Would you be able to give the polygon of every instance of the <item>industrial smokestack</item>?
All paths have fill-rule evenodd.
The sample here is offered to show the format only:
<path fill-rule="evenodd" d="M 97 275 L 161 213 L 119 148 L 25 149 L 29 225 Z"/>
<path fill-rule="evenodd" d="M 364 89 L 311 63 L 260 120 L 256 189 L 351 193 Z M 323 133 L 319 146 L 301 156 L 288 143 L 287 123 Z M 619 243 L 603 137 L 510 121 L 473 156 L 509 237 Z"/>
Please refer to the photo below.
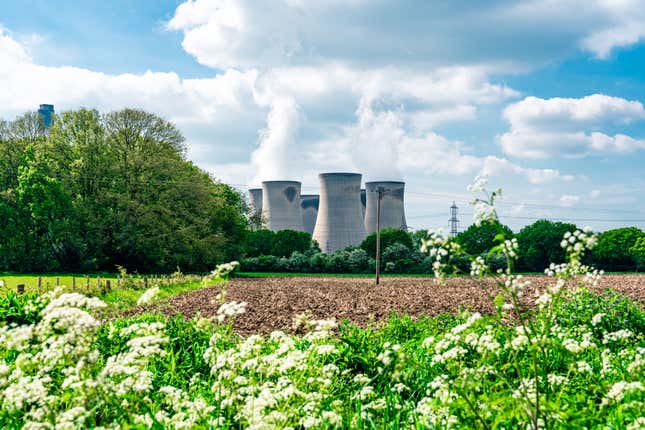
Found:
<path fill-rule="evenodd" d="M 318 211 L 319 205 L 319 195 L 301 195 L 301 208 L 303 221 L 303 225 L 304 231 L 308 232 L 309 234 L 313 234 L 317 218 Z"/>
<path fill-rule="evenodd" d="M 362 212 L 363 218 L 365 217 L 366 205 L 366 189 L 361 189 L 360 192 L 360 196 L 362 208 Z"/>
<path fill-rule="evenodd" d="M 251 207 L 254 215 L 257 216 L 261 216 L 262 212 L 262 197 L 263 193 L 261 188 L 255 188 L 247 190 L 249 191 Z"/>
<path fill-rule="evenodd" d="M 325 173 L 319 174 L 320 186 L 320 199 L 317 219 L 312 238 L 317 241 L 322 251 L 326 253 L 330 253 L 351 246 L 359 245 L 365 239 L 365 230 L 363 222 L 360 195 L 361 175 L 353 173 Z"/>
<path fill-rule="evenodd" d="M 396 181 L 377 181 L 373 182 L 366 182 L 366 209 L 364 223 L 367 235 L 376 231 L 377 215 L 378 188 L 382 189 L 380 224 L 380 228 L 391 227 L 405 230 L 407 229 L 404 206 L 404 191 L 405 183 Z"/>
<path fill-rule="evenodd" d="M 271 230 L 276 231 L 288 229 L 299 231 L 303 231 L 303 226 L 300 202 L 300 197 L 301 183 L 294 181 L 266 181 L 262 183 L 262 216 L 266 223 L 266 227 Z"/>

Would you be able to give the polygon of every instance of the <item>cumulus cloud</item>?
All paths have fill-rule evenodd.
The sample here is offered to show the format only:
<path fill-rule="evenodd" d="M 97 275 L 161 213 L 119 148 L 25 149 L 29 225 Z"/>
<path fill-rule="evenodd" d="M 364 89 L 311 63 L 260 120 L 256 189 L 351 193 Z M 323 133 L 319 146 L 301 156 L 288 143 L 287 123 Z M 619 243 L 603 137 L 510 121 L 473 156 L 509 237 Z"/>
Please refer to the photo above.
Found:
<path fill-rule="evenodd" d="M 636 121 L 645 119 L 645 109 L 641 102 L 599 94 L 595 94 L 581 98 L 559 98 L 543 99 L 535 97 L 527 97 L 521 101 L 509 105 L 504 111 L 503 115 L 510 124 L 510 130 L 499 137 L 504 153 L 518 157 L 540 159 L 554 156 L 577 157 L 584 156 L 594 152 L 615 152 L 624 153 L 645 148 L 645 140 L 635 138 L 622 134 L 609 135 L 599 131 L 608 127 L 626 125 Z"/>
<path fill-rule="evenodd" d="M 330 61 L 380 67 L 391 64 L 437 66 L 465 63 L 480 63 L 496 69 L 523 68 L 560 58 L 579 48 L 588 50 L 600 57 L 606 57 L 613 49 L 638 42 L 645 34 L 645 18 L 640 0 L 589 0 L 582 9 L 578 0 L 530 0 L 519 2 L 492 0 L 484 3 L 462 1 L 438 3 L 420 0 L 405 2 L 356 0 L 352 1 L 250 0 L 188 0 L 180 5 L 168 25 L 169 29 L 184 32 L 183 47 L 201 63 L 221 69 L 232 67 L 242 68 L 313 64 Z"/>
<path fill-rule="evenodd" d="M 576 195 L 562 195 L 559 200 L 561 206 L 563 207 L 567 207 L 567 208 L 575 206 L 580 200 L 580 196 Z"/>

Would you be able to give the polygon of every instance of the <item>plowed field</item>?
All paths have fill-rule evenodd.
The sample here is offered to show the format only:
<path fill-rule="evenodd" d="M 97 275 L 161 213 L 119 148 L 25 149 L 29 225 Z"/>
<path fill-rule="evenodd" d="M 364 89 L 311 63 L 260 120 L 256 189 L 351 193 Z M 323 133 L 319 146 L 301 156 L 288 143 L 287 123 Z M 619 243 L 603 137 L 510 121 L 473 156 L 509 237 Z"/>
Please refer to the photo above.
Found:
<path fill-rule="evenodd" d="M 442 286 L 432 278 L 407 277 L 382 279 L 381 285 L 375 286 L 373 280 L 368 278 L 302 277 L 270 277 L 266 278 L 236 278 L 227 283 L 227 301 L 243 301 L 248 303 L 246 313 L 236 318 L 235 329 L 241 333 L 266 333 L 277 330 L 291 331 L 292 317 L 308 310 L 315 319 L 327 318 L 346 319 L 362 326 L 385 319 L 394 312 L 402 313 L 415 317 L 468 309 L 485 313 L 492 312 L 492 299 L 498 291 L 494 283 L 488 280 L 483 287 L 480 281 L 465 277 L 447 278 Z M 198 312 L 207 317 L 215 314 L 219 305 L 211 303 L 222 287 L 218 286 L 202 289 L 177 296 L 156 309 L 166 314 L 182 314 L 190 318 Z M 645 275 L 605 275 L 597 289 L 611 288 L 641 303 L 645 304 Z M 547 286 L 553 283 L 553 279 L 545 276 L 527 276 L 533 283 L 525 291 L 525 300 L 528 305 Z M 137 312 L 144 311 L 140 307 Z"/>

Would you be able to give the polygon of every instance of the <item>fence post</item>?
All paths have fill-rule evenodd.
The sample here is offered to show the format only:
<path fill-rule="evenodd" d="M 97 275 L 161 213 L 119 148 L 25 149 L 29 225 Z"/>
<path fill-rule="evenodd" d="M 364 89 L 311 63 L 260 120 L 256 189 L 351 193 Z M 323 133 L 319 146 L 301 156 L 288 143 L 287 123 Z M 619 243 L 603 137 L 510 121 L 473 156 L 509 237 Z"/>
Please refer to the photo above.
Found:
<path fill-rule="evenodd" d="M 42 282 L 42 277 L 40 276 L 38 276 L 37 282 L 37 286 L 38 294 L 42 293 L 41 292 Z"/>
<path fill-rule="evenodd" d="M 106 280 L 106 291 L 110 291 L 111 289 L 111 282 L 108 278 L 108 280 Z"/>
<path fill-rule="evenodd" d="M 57 287 L 60 286 L 60 278 L 58 277 L 56 277 L 56 285 Z"/>
<path fill-rule="evenodd" d="M 17 294 L 24 294 L 25 290 L 25 285 L 23 284 L 18 284 L 16 288 Z"/>
<path fill-rule="evenodd" d="M 75 278 L 73 275 L 72 280 L 72 292 L 75 292 L 76 286 Z"/>
<path fill-rule="evenodd" d="M 148 287 L 148 281 L 147 276 L 144 276 L 144 288 L 147 289 Z"/>
<path fill-rule="evenodd" d="M 101 281 L 100 276 L 97 276 L 97 287 L 99 290 L 100 292 L 101 288 Z"/>
<path fill-rule="evenodd" d="M 86 293 L 89 294 L 90 288 L 90 279 L 89 275 L 86 275 Z"/>

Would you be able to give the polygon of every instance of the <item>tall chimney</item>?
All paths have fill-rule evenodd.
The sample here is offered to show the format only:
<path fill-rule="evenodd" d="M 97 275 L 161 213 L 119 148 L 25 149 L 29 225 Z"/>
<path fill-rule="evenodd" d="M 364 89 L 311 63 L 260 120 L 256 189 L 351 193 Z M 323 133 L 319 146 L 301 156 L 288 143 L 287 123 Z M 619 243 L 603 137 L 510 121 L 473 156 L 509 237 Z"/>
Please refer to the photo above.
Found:
<path fill-rule="evenodd" d="M 364 223 L 366 231 L 368 235 L 376 231 L 378 188 L 382 189 L 380 226 L 382 228 L 389 227 L 407 230 L 404 206 L 404 193 L 405 183 L 396 181 L 375 181 L 366 183 L 366 209 Z"/>
<path fill-rule="evenodd" d="M 331 253 L 349 246 L 358 246 L 366 236 L 363 222 L 360 195 L 361 175 L 354 173 L 323 173 L 319 175 L 320 185 L 320 199 L 317 219 L 312 238 L 317 241 L 322 251 L 326 253 Z"/>
<path fill-rule="evenodd" d="M 288 229 L 299 231 L 304 231 L 303 226 L 300 200 L 301 183 L 296 181 L 266 181 L 262 183 L 262 216 L 266 223 L 266 227 L 271 230 L 276 231 Z"/>
<path fill-rule="evenodd" d="M 304 231 L 308 232 L 309 234 L 313 234 L 317 218 L 319 206 L 319 195 L 301 195 L 301 206 L 303 221 L 303 225 Z"/>

